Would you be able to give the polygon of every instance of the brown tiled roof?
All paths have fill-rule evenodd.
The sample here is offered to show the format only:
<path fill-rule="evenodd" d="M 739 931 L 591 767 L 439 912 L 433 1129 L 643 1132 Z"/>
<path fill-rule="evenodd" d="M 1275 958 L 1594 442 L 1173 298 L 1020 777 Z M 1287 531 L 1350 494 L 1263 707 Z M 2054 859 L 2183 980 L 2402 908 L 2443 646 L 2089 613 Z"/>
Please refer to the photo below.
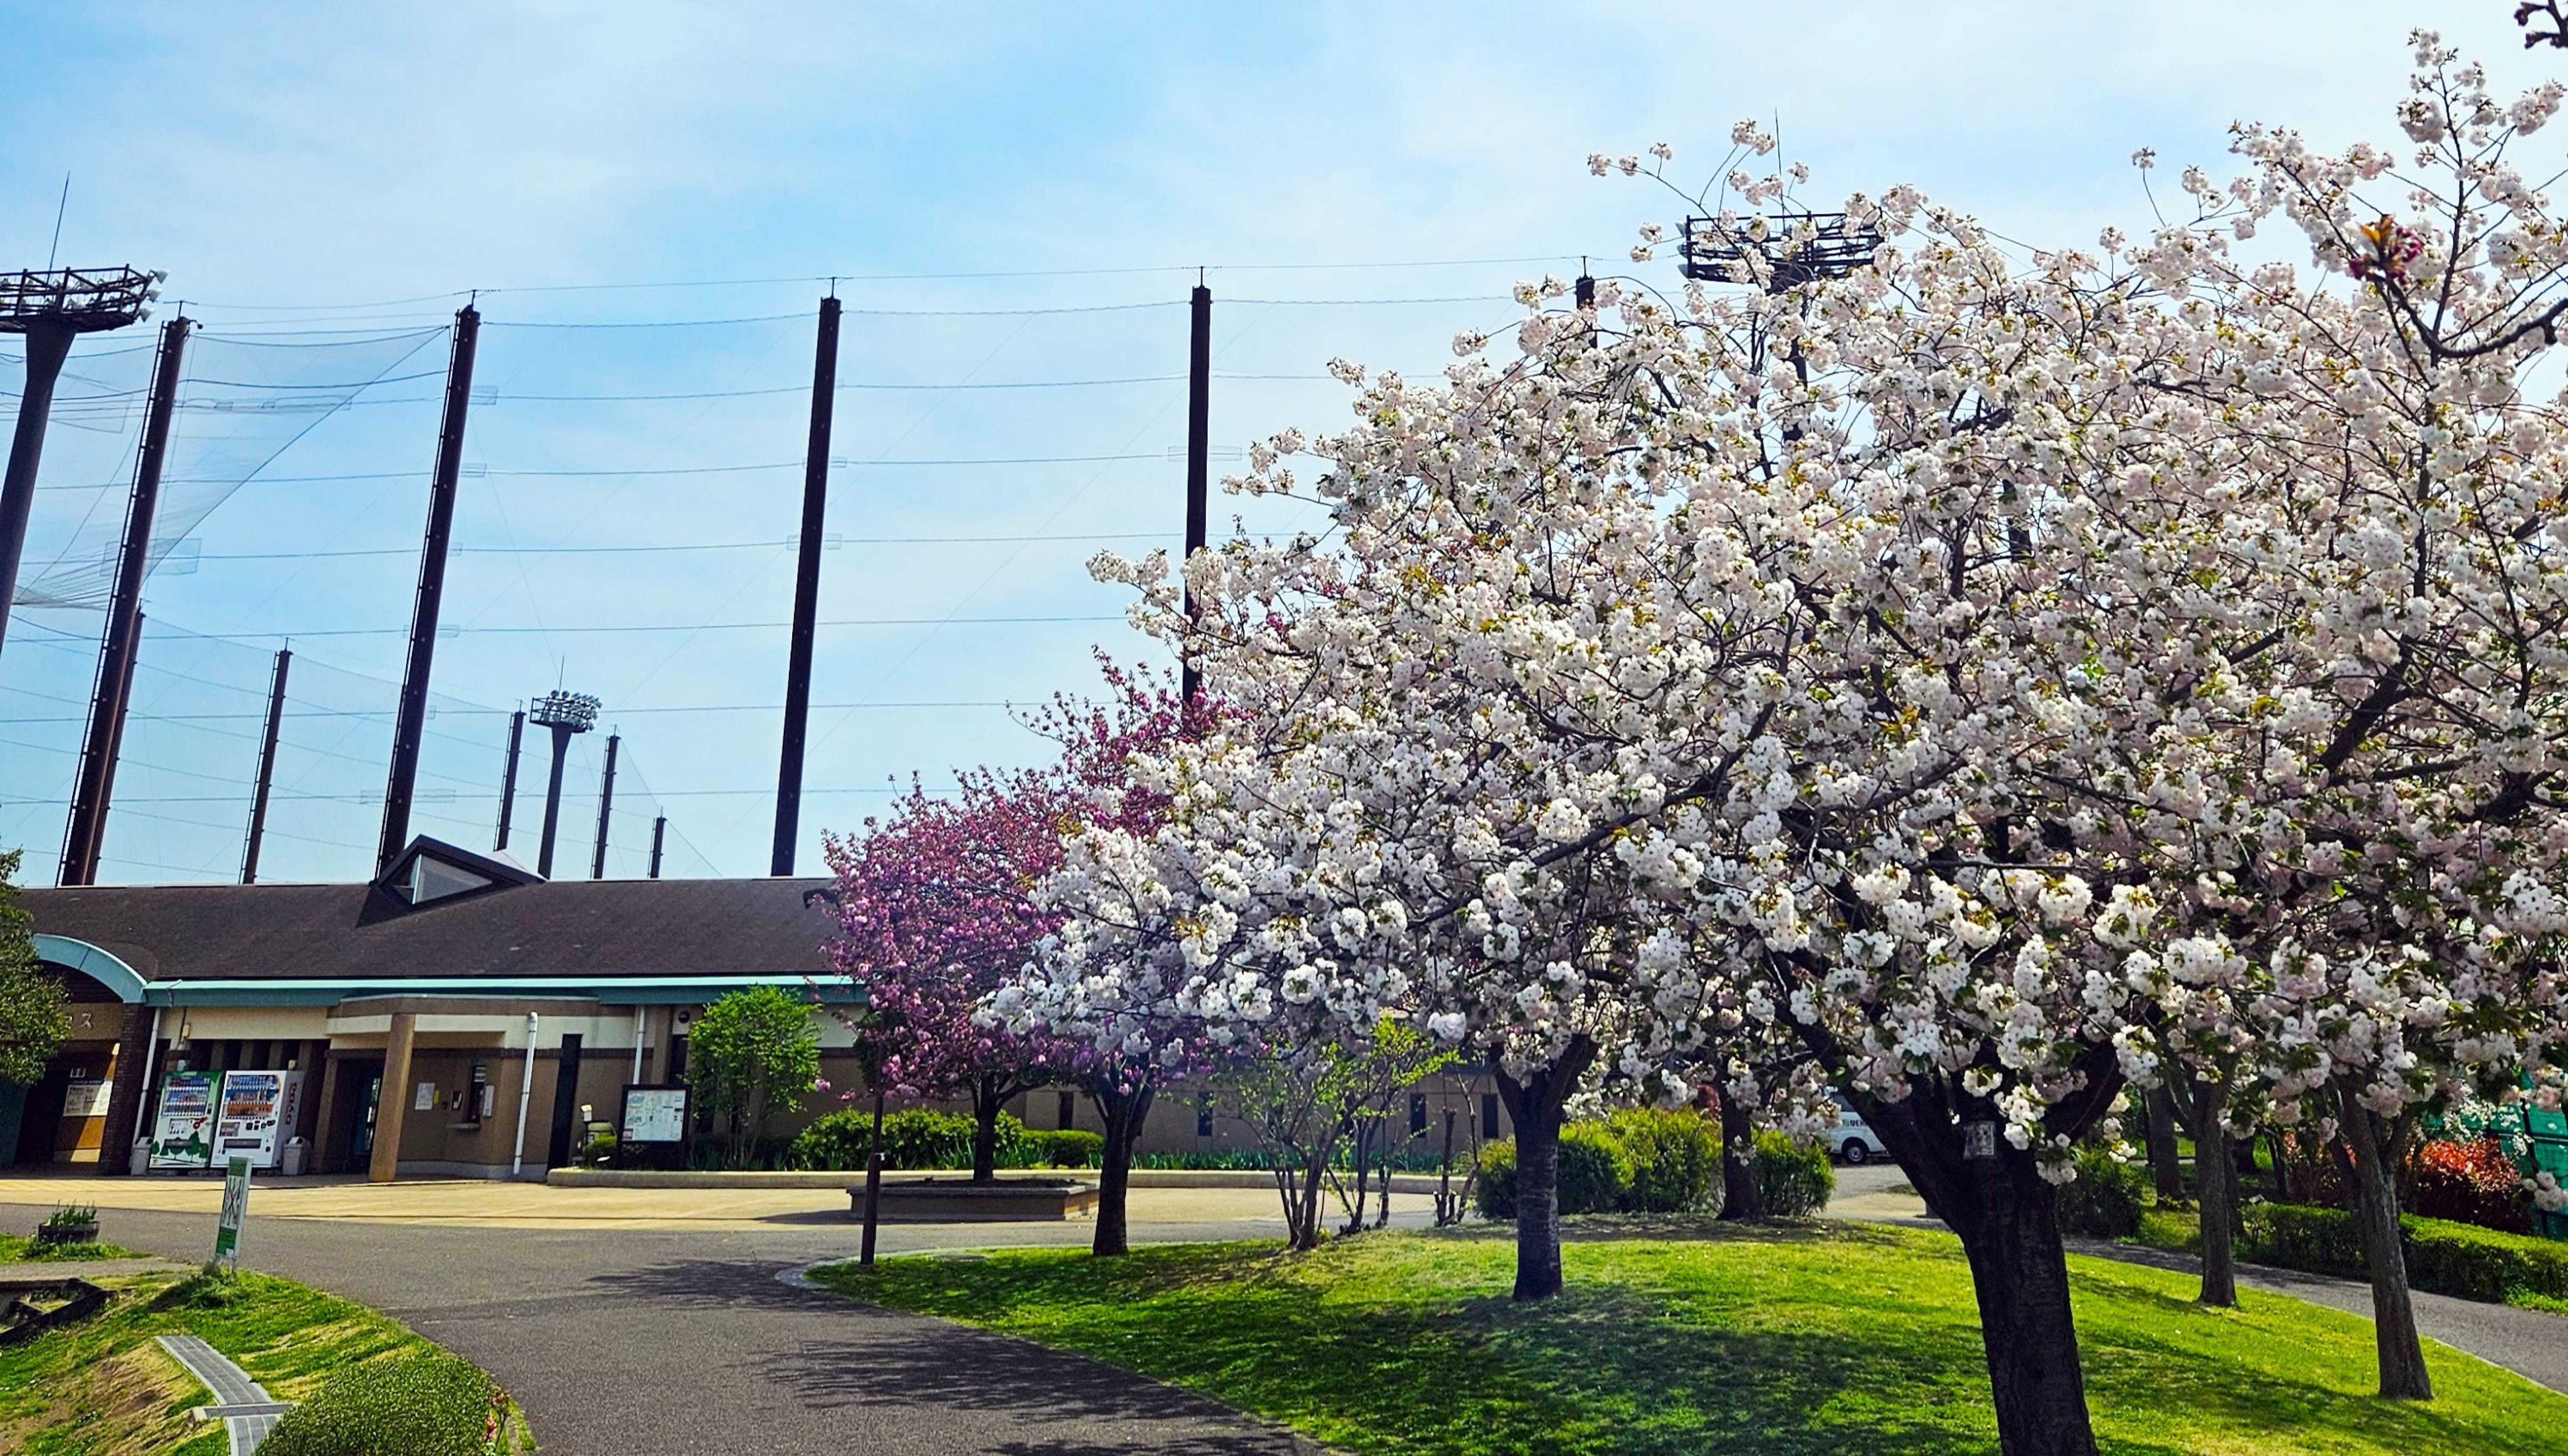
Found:
<path fill-rule="evenodd" d="M 87 942 L 113 953 L 150 981 L 474 977 L 820 976 L 828 970 L 821 949 L 836 928 L 824 905 L 804 906 L 805 893 L 833 883 L 811 879 L 554 881 L 504 887 L 412 908 L 373 885 L 215 885 L 29 888 L 18 893 L 38 932 Z"/>

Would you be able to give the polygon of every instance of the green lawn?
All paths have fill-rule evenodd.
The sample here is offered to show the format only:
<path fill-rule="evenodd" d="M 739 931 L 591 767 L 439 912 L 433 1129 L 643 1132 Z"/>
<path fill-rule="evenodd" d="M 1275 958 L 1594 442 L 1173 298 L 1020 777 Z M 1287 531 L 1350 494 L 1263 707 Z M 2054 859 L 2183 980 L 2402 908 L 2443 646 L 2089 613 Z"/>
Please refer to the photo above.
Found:
<path fill-rule="evenodd" d="M 0 1263 L 55 1262 L 80 1262 L 144 1257 L 112 1244 L 100 1243 L 46 1244 L 28 1236 L 0 1235 Z"/>
<path fill-rule="evenodd" d="M 36 1456 L 222 1456 L 228 1447 L 221 1425 L 194 1422 L 185 1413 L 211 1397 L 154 1342 L 161 1333 L 193 1333 L 232 1358 L 280 1399 L 299 1399 L 333 1369 L 421 1347 L 427 1341 L 384 1314 L 293 1283 L 244 1272 L 233 1279 L 149 1275 L 101 1281 L 120 1292 L 108 1309 L 89 1320 L 44 1334 L 20 1346 L 0 1350 L 0 1450 Z"/>
<path fill-rule="evenodd" d="M 1955 1240 L 1940 1233 L 1846 1224 L 1737 1231 L 1697 1221 L 1607 1222 L 1572 1229 L 1565 1254 L 1569 1293 L 1538 1308 L 1510 1304 L 1511 1232 L 1492 1228 L 1370 1235 L 1294 1259 L 1267 1243 L 1153 1248 L 1111 1262 L 1056 1250 L 888 1261 L 870 1276 L 843 1265 L 814 1277 L 851 1296 L 1023 1335 L 1206 1393 L 1356 1452 L 1427 1456 L 1615 1456 L 1993 1453 L 1997 1447 L 1968 1277 Z M 2090 1395 L 2104 1449 L 2127 1456 L 2305 1452 L 2344 1456 L 2557 1452 L 2568 1425 L 2568 1399 L 2473 1358 L 2430 1346 L 2438 1402 L 2408 1407 L 2375 1400 L 2370 1324 L 2305 1303 L 2246 1294 L 2237 1312 L 2198 1310 L 2189 1277 L 2083 1258 L 2071 1261 Z"/>

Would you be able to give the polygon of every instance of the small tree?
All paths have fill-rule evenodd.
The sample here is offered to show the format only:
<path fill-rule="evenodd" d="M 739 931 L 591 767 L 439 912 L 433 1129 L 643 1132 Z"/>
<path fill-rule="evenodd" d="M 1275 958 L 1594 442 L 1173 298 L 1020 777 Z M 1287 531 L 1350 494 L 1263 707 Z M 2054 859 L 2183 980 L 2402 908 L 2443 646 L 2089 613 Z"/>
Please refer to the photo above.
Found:
<path fill-rule="evenodd" d="M 746 988 L 723 997 L 697 1018 L 691 1036 L 687 1080 L 698 1096 L 702 1116 L 719 1125 L 725 1140 L 725 1162 L 742 1167 L 753 1159 L 774 1113 L 798 1111 L 819 1080 L 818 1040 L 805 1003 L 778 987 Z"/>
<path fill-rule="evenodd" d="M 16 905 L 14 880 L 23 852 L 12 850 L 0 854 L 0 1083 L 25 1085 L 39 1081 L 70 1031 L 65 987 L 42 972 L 31 942 L 32 915 Z"/>

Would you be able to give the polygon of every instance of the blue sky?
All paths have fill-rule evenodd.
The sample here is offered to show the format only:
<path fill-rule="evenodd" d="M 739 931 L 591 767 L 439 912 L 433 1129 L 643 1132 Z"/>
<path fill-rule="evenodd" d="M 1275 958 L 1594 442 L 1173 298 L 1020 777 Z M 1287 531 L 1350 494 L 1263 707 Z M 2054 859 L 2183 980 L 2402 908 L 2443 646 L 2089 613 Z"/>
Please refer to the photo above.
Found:
<path fill-rule="evenodd" d="M 476 289 L 484 325 L 418 829 L 488 844 L 506 710 L 558 683 L 599 696 L 624 744 L 608 872 L 639 873 L 653 815 L 670 817 L 670 873 L 764 873 L 794 559 L 814 304 L 831 274 L 845 306 L 822 619 L 814 699 L 813 717 L 802 868 L 816 869 L 820 831 L 856 827 L 893 780 L 1040 753 L 1003 706 L 1093 685 L 1092 652 L 1150 659 L 1081 564 L 1092 551 L 1176 544 L 1187 288 L 1201 265 L 1216 295 L 1216 444 L 1343 418 L 1328 358 L 1430 372 L 1456 330 L 1504 323 L 1513 280 L 1578 267 L 1671 276 L 1621 259 L 1639 222 L 1675 219 L 1663 192 L 1587 175 L 1582 157 L 1672 143 L 1684 178 L 1719 160 L 1733 120 L 1766 118 L 1825 195 L 1908 179 L 2028 243 L 2086 242 L 2102 223 L 2147 224 L 2130 150 L 2219 167 L 2233 120 L 2284 121 L 2324 143 L 2389 136 L 2413 24 L 2435 24 L 2513 84 L 2568 70 L 2568 58 L 2521 53 L 2505 3 L 1702 4 L 1100 7 L 827 5 L 14 6 L 0 102 L 0 267 L 43 263 L 67 171 L 62 261 L 159 267 L 200 321 L 171 473 L 235 479 L 147 591 L 151 623 L 101 878 L 150 882 L 235 875 L 270 654 L 289 637 L 297 656 L 264 878 L 352 879 L 369 870 L 447 344 L 434 330 Z M 29 882 L 50 882 L 100 620 L 95 611 L 21 611 L 0 657 L 0 844 L 24 844 Z M 121 509 L 150 339 L 142 329 L 85 343 L 49 445 L 29 568 L 75 566 Z M 577 744 L 559 873 L 586 873 L 603 731 Z M 1308 522 L 1308 507 L 1223 500 L 1214 515 L 1266 533 Z M 292 398 L 353 401 L 335 412 L 240 408 Z M 530 792 L 513 846 L 532 858 Z"/>

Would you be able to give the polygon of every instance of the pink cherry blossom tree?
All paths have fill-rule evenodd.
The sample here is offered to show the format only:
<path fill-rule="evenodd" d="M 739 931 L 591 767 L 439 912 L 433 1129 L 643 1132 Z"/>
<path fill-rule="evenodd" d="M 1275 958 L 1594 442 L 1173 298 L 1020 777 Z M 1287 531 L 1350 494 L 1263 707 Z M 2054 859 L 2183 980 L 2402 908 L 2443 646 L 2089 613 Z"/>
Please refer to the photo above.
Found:
<path fill-rule="evenodd" d="M 1014 1030 L 975 1018 L 982 1000 L 1016 974 L 1056 919 L 1034 901 L 1033 889 L 1058 861 L 1058 824 L 1066 811 L 1067 791 L 1057 773 L 963 773 L 952 796 L 930 796 L 915 784 L 882 819 L 869 819 L 859 835 L 827 839 L 827 858 L 838 879 L 839 935 L 830 948 L 837 968 L 866 994 L 867 1011 L 858 1031 L 873 1052 L 877 1077 L 888 1091 L 912 1098 L 969 1098 L 975 1121 L 971 1164 L 975 1183 L 995 1179 L 999 1116 L 1008 1101 L 1035 1086 L 1069 1078 L 1081 1047 L 1033 1028 Z"/>

